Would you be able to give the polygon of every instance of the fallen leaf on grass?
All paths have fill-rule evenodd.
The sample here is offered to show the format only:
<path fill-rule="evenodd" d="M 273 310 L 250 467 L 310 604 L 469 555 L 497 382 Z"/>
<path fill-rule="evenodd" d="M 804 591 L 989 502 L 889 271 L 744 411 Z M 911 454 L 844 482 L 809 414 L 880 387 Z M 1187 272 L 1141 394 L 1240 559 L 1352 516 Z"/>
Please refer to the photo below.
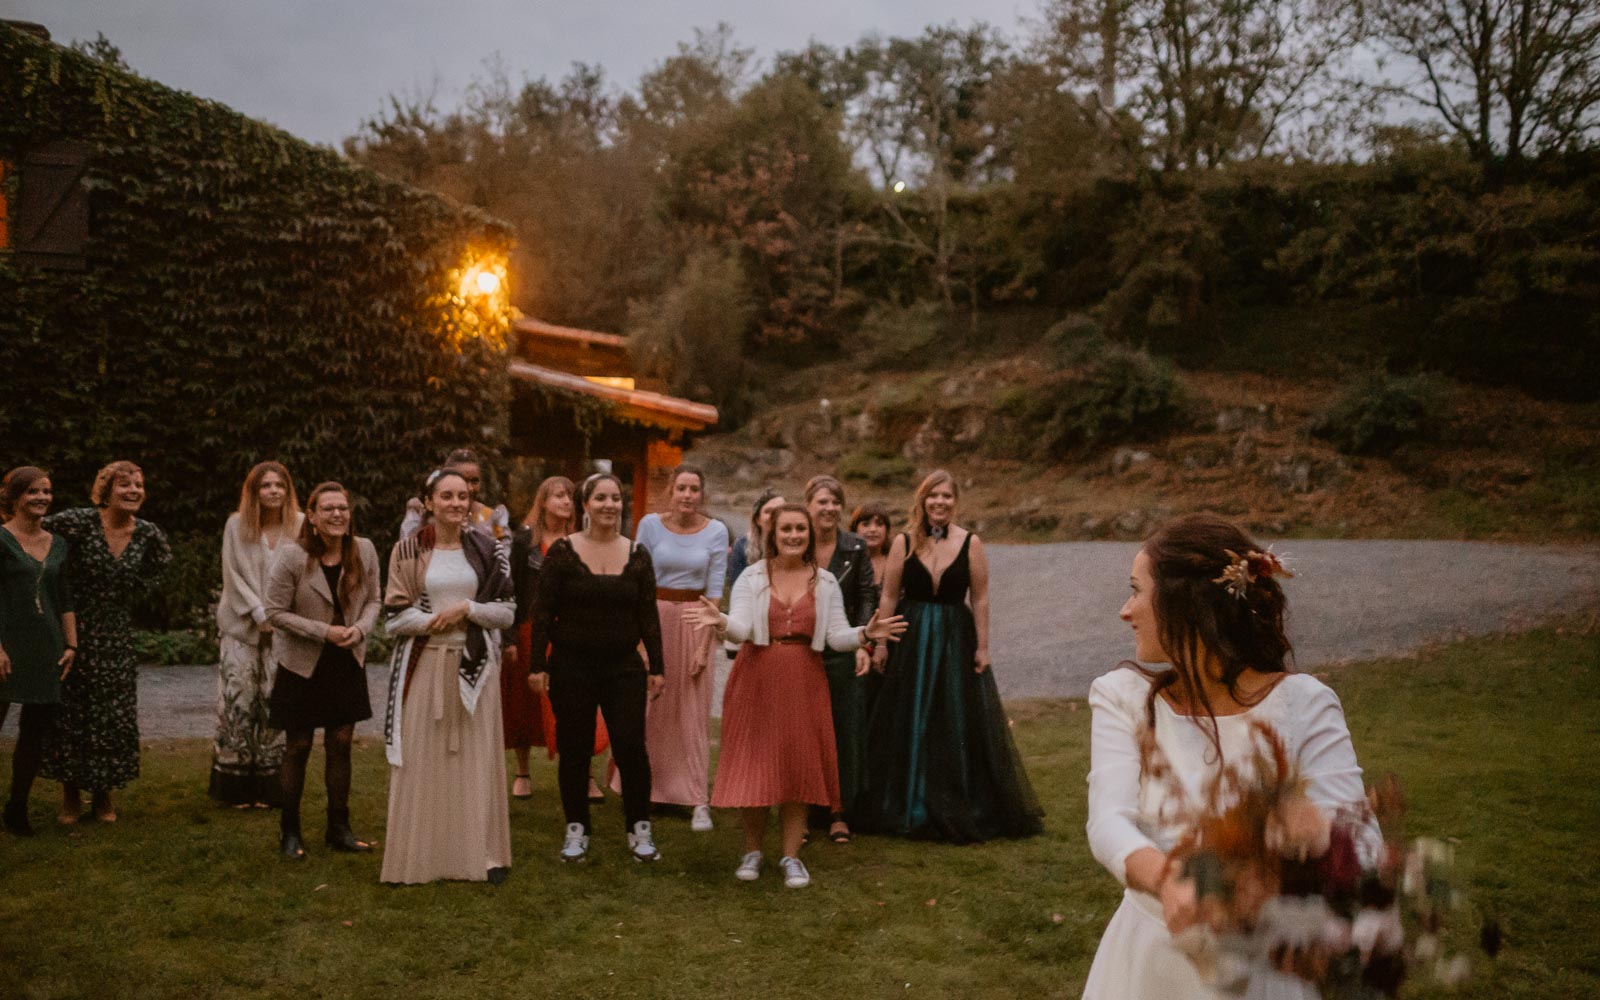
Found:
<path fill-rule="evenodd" d="M 1065 919 L 1064 914 L 1057 912 L 1051 914 L 1051 921 L 1056 924 L 1062 923 Z"/>
<path fill-rule="evenodd" d="M 312 891 L 320 891 L 329 887 L 327 883 L 324 883 L 316 886 Z"/>
<path fill-rule="evenodd" d="M 933 907 L 937 905 L 937 898 L 931 898 L 926 901 L 925 906 L 929 907 Z"/>
<path fill-rule="evenodd" d="M 346 920 L 341 922 L 343 927 L 353 927 L 355 923 L 351 920 Z"/>

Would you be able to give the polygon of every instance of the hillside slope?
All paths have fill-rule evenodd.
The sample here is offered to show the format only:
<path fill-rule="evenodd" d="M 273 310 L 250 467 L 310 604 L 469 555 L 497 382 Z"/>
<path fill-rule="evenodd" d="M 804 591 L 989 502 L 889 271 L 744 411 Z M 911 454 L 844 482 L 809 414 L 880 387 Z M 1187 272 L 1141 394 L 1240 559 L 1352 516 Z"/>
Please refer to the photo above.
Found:
<path fill-rule="evenodd" d="M 1037 431 L 1009 414 L 1005 399 L 1049 389 L 1050 368 L 1030 355 L 1020 355 L 924 371 L 867 374 L 844 362 L 771 373 L 765 381 L 769 403 L 736 432 L 700 438 L 688 458 L 707 467 L 716 505 L 742 525 L 755 495 L 769 482 L 797 498 L 807 476 L 826 471 L 842 475 L 853 503 L 878 498 L 901 510 L 920 476 L 937 467 L 949 468 L 963 485 L 962 519 L 996 540 L 1028 541 L 1142 537 L 1165 516 L 1199 510 L 1221 511 L 1271 536 L 1488 538 L 1530 541 L 1593 540 L 1600 530 L 1600 405 L 1541 402 L 1514 390 L 1453 386 L 1445 425 L 1427 440 L 1410 442 L 1387 457 L 1345 456 L 1309 430 L 1342 388 L 1338 380 L 1187 371 L 1180 374 L 1190 403 L 1178 429 L 1155 438 L 1086 446 L 1059 460 L 1038 459 L 1028 437 Z"/>

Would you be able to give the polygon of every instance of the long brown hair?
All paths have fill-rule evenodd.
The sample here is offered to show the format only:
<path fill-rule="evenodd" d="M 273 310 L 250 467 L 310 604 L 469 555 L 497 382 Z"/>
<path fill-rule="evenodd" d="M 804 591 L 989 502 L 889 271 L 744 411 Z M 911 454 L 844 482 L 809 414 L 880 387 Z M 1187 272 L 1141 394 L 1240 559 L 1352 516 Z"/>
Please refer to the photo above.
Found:
<path fill-rule="evenodd" d="M 339 588 L 341 604 L 347 614 L 353 614 L 352 597 L 360 592 L 365 583 L 365 570 L 358 553 L 354 528 L 354 503 L 349 491 L 336 481 L 326 481 L 316 485 L 311 491 L 306 502 L 306 512 L 315 512 L 322 496 L 329 493 L 341 493 L 352 507 L 349 525 L 345 534 L 340 541 L 341 574 Z M 308 516 L 302 524 L 297 542 L 307 555 L 307 572 L 319 569 L 318 563 L 328 548 Z"/>
<path fill-rule="evenodd" d="M 954 498 L 959 501 L 959 488 L 952 474 L 942 469 L 936 469 L 925 477 L 915 491 L 909 513 L 908 526 L 911 536 L 911 546 L 914 551 L 928 536 L 927 526 L 928 520 L 925 505 L 926 498 L 937 485 L 946 484 L 950 487 Z"/>
<path fill-rule="evenodd" d="M 553 476 L 545 479 L 538 486 L 531 506 L 523 521 L 524 525 L 533 528 L 535 533 L 534 542 L 538 543 L 544 530 L 546 505 L 557 490 L 564 490 L 572 502 L 572 511 L 565 526 L 564 534 L 571 534 L 577 531 L 579 522 L 578 513 L 579 502 L 576 488 L 571 480 L 563 476 Z"/>
<path fill-rule="evenodd" d="M 8 471 L 0 485 L 0 520 L 8 520 L 15 516 L 17 503 L 38 480 L 48 478 L 48 471 L 34 466 L 21 466 Z"/>
<path fill-rule="evenodd" d="M 285 527 L 289 526 L 300 512 L 296 491 L 292 477 L 285 466 L 276 461 L 269 460 L 258 463 L 249 470 L 242 486 L 238 511 L 240 518 L 240 538 L 247 543 L 256 543 L 260 538 L 262 512 L 259 499 L 259 491 L 266 473 L 276 473 L 283 481 L 286 488 L 286 497 L 281 516 L 281 524 Z"/>
<path fill-rule="evenodd" d="M 1221 679 L 1233 699 L 1241 705 L 1255 705 L 1267 692 L 1247 701 L 1239 695 L 1238 680 L 1247 668 L 1268 674 L 1288 672 L 1293 649 L 1284 629 L 1288 601 L 1280 584 L 1269 576 L 1258 576 L 1236 595 L 1223 583 L 1215 582 L 1238 557 L 1265 548 L 1231 521 L 1211 513 L 1182 516 L 1161 526 L 1143 545 L 1155 583 L 1152 598 L 1160 641 L 1172 668 L 1155 672 L 1134 664 L 1153 681 L 1146 707 L 1147 721 L 1154 727 L 1155 699 L 1169 686 L 1186 711 L 1202 723 L 1220 759 L 1221 749 L 1214 710 L 1201 682 L 1205 655 L 1213 655 L 1222 668 Z"/>

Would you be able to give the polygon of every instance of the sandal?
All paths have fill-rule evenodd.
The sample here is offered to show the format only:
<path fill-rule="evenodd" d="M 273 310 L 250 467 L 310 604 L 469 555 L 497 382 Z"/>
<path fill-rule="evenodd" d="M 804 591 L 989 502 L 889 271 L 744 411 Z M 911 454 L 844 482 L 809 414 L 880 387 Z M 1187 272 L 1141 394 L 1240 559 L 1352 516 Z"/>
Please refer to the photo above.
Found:
<path fill-rule="evenodd" d="M 531 799 L 533 795 L 531 781 L 531 774 L 524 773 L 515 775 L 515 779 L 512 788 L 512 797 L 518 799 Z"/>
<path fill-rule="evenodd" d="M 849 844 L 852 839 L 852 835 L 847 825 L 842 821 L 835 821 L 830 828 L 828 836 L 831 841 L 835 844 L 842 845 Z"/>

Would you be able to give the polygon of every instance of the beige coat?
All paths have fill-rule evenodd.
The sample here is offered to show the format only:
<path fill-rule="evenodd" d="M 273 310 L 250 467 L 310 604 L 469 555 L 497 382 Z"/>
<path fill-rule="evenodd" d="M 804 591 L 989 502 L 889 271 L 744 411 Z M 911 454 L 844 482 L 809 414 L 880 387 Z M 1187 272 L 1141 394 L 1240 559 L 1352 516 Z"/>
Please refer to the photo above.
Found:
<path fill-rule="evenodd" d="M 275 550 L 270 551 L 260 544 L 246 542 L 242 536 L 240 515 L 236 512 L 231 514 L 224 529 L 221 560 L 223 585 L 217 608 L 217 623 L 221 634 L 242 643 L 254 646 L 259 643 L 261 636 L 258 626 L 268 620 L 265 605 L 265 595 L 270 559 L 287 543 L 291 544 L 300 531 L 303 515 L 297 512 L 290 522 L 283 524 L 282 540 Z"/>
<path fill-rule="evenodd" d="M 270 568 L 266 590 L 266 609 L 273 628 L 272 643 L 274 661 L 285 669 L 308 679 L 314 670 L 334 616 L 333 596 L 319 565 L 307 567 L 308 555 L 297 544 L 281 544 Z M 358 629 L 363 639 L 351 649 L 358 663 L 364 663 L 366 640 L 375 626 L 381 606 L 379 594 L 379 566 L 374 546 L 368 539 L 357 537 L 356 547 L 365 575 L 362 592 L 346 611 L 346 623 Z"/>

